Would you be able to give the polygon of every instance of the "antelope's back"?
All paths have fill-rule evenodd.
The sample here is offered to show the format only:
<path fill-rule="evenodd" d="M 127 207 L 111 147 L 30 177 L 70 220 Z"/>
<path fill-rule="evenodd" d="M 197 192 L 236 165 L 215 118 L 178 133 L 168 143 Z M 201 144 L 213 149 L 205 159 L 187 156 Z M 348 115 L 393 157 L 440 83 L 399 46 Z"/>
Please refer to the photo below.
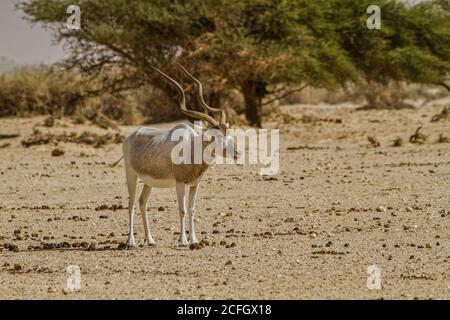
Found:
<path fill-rule="evenodd" d="M 173 179 L 171 155 L 171 151 L 176 142 L 170 141 L 170 134 L 171 130 L 161 130 L 159 129 L 142 127 L 138 129 L 125 139 L 123 146 L 124 159 L 127 165 L 129 165 L 143 181 L 145 176 L 150 179 L 163 180 Z"/>

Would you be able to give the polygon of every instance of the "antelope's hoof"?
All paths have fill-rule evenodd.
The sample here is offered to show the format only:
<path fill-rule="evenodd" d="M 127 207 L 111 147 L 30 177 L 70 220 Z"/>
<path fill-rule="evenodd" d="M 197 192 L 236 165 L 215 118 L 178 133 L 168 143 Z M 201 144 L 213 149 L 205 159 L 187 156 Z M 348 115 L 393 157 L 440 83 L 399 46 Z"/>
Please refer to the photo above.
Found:
<path fill-rule="evenodd" d="M 179 247 L 188 247 L 188 245 L 189 245 L 187 241 L 180 241 L 179 243 Z"/>
<path fill-rule="evenodd" d="M 136 241 L 133 239 L 129 239 L 127 242 L 127 246 L 130 250 L 130 248 L 134 248 L 138 245 L 136 245 Z"/>

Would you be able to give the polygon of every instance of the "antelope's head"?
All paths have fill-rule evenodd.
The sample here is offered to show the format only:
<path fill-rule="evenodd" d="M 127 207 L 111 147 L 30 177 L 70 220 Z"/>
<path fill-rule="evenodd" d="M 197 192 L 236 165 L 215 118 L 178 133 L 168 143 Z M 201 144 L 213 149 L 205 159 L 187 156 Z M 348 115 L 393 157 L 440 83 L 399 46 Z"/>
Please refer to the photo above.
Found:
<path fill-rule="evenodd" d="M 204 132 L 205 135 L 208 135 L 206 140 L 214 139 L 221 147 L 222 145 L 221 151 L 224 158 L 231 155 L 234 159 L 238 159 L 243 154 L 237 147 L 235 137 L 228 134 L 229 125 L 226 121 L 226 113 L 223 109 L 210 107 L 204 100 L 203 93 L 203 87 L 201 82 L 191 74 L 182 66 L 179 63 L 178 65 L 186 74 L 190 78 L 196 83 L 198 90 L 198 97 L 200 104 L 205 111 L 206 112 L 200 112 L 186 109 L 186 99 L 185 92 L 181 85 L 175 80 L 164 73 L 160 70 L 154 67 L 151 67 L 164 77 L 173 83 L 177 88 L 181 96 L 180 105 L 181 111 L 187 116 L 200 120 L 208 126 Z M 219 122 L 213 117 L 207 114 L 208 111 L 214 114 L 220 114 Z"/>

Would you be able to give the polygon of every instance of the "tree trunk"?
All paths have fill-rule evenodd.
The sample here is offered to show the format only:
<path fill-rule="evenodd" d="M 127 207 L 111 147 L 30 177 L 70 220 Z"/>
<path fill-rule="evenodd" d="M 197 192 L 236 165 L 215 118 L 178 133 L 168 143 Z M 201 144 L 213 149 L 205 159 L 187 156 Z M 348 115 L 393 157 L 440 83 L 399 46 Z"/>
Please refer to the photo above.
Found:
<path fill-rule="evenodd" d="M 214 91 L 210 93 L 208 99 L 208 103 L 211 107 L 216 108 L 222 108 L 221 103 L 222 97 L 221 93 L 217 91 Z"/>
<path fill-rule="evenodd" d="M 266 86 L 263 82 L 250 80 L 245 82 L 242 88 L 245 104 L 245 114 L 246 118 L 250 125 L 260 128 L 262 127 L 261 111 L 262 105 L 262 100 L 267 93 Z"/>

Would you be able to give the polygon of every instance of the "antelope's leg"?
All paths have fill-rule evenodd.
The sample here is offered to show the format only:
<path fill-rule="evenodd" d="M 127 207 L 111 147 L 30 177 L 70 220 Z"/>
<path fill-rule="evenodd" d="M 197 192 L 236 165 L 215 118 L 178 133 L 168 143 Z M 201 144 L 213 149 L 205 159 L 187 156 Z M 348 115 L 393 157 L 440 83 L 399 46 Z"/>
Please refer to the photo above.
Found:
<path fill-rule="evenodd" d="M 179 245 L 182 246 L 188 246 L 188 243 L 186 238 L 185 225 L 186 203 L 186 196 L 185 198 L 186 193 L 185 184 L 183 183 L 177 183 L 176 185 L 176 189 L 179 208 L 180 220 L 180 232 Z"/>
<path fill-rule="evenodd" d="M 137 176 L 133 171 L 126 168 L 126 178 L 129 196 L 129 202 L 128 206 L 129 214 L 129 232 L 128 236 L 127 245 L 130 247 L 135 247 L 136 245 L 134 234 L 134 218 L 135 204 L 135 200 L 137 181 Z"/>
<path fill-rule="evenodd" d="M 195 232 L 195 205 L 196 197 L 199 185 L 198 183 L 197 185 L 193 186 L 191 186 L 189 191 L 188 206 L 189 224 L 190 222 L 189 230 L 190 240 L 191 244 L 196 244 L 198 243 Z"/>
<path fill-rule="evenodd" d="M 139 201 L 139 204 L 142 217 L 143 221 L 145 236 L 145 242 L 147 242 L 149 246 L 154 246 L 155 242 L 152 236 L 149 228 L 147 212 L 147 204 L 149 196 L 151 191 L 151 187 L 147 185 L 144 185 Z"/>

